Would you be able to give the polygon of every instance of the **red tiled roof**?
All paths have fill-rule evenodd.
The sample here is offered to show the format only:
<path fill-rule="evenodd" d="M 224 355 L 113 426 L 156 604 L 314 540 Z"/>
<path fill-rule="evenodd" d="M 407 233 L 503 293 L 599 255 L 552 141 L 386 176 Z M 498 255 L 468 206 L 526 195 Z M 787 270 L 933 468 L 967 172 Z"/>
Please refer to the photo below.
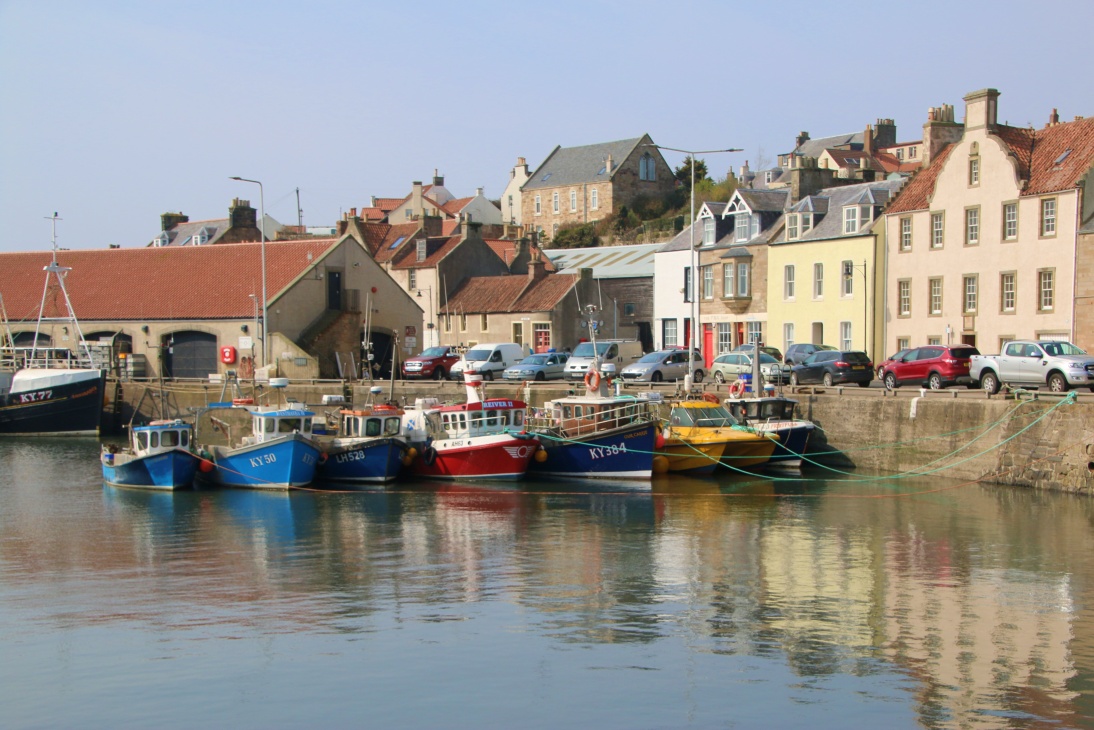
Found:
<path fill-rule="evenodd" d="M 440 207 L 447 213 L 457 217 L 460 212 L 465 207 L 475 198 L 473 197 L 466 197 L 468 198 L 454 199 L 450 200 Z"/>
<path fill-rule="evenodd" d="M 367 207 L 360 210 L 361 219 L 369 221 L 378 221 L 382 220 L 387 216 L 384 210 L 378 207 Z"/>
<path fill-rule="evenodd" d="M 421 261 L 417 261 L 416 250 L 408 249 L 408 254 L 401 257 L 399 261 L 392 266 L 393 269 L 429 268 L 434 266 L 458 245 L 463 239 L 459 236 L 452 236 L 443 241 L 439 246 L 435 243 L 438 239 L 434 237 L 429 239 L 431 245 L 427 245 L 430 250 L 426 258 Z"/>
<path fill-rule="evenodd" d="M 380 222 L 370 222 L 359 227 L 365 240 L 363 243 L 371 255 L 375 258 L 392 226 L 386 223 Z"/>
<path fill-rule="evenodd" d="M 926 169 L 922 169 L 911 178 L 885 212 L 891 214 L 927 209 L 939 174 L 941 170 L 953 149 L 954 145 L 946 145 Z"/>
<path fill-rule="evenodd" d="M 191 320 L 253 317 L 254 307 L 250 294 L 262 295 L 262 246 L 252 243 L 200 246 L 64 251 L 58 253 L 58 264 L 72 268 L 64 281 L 78 320 Z M 36 321 L 45 277 L 43 267 L 50 263 L 50 252 L 28 253 L 0 253 L 0 289 L 9 321 Z M 267 292 L 271 301 L 302 272 L 313 265 L 337 245 L 338 239 L 328 238 L 266 243 Z M 68 316 L 62 295 L 48 297 L 44 317 Z"/>
<path fill-rule="evenodd" d="M 391 211 L 403 204 L 407 199 L 409 196 L 401 198 L 376 198 L 374 201 L 376 208 L 386 213 Z"/>
<path fill-rule="evenodd" d="M 1066 123 L 1062 123 L 1036 130 L 1014 127 L 1000 126 L 995 131 L 1018 161 L 1020 177 L 1029 181 L 1020 195 L 1032 196 L 1074 188 L 1094 162 L 1094 117 Z M 1067 156 L 1060 160 L 1066 151 Z"/>
<path fill-rule="evenodd" d="M 461 222 L 457 219 L 447 219 L 442 221 L 441 233 L 445 236 L 455 235 L 459 230 Z"/>
<path fill-rule="evenodd" d="M 379 262 L 385 262 L 393 259 L 400 248 L 408 242 L 421 228 L 420 222 L 415 222 L 391 225 L 374 255 L 374 259 Z"/>
<path fill-rule="evenodd" d="M 921 162 L 916 160 L 908 161 L 902 160 L 898 158 L 893 154 L 889 152 L 879 152 L 874 154 L 874 159 L 878 164 L 882 170 L 888 173 L 895 172 L 913 172 L 919 168 Z"/>
<path fill-rule="evenodd" d="M 533 282 L 525 275 L 511 275 L 471 277 L 449 298 L 441 313 L 469 314 L 549 311 L 556 307 L 569 292 L 580 278 L 578 274 L 552 274 Z"/>

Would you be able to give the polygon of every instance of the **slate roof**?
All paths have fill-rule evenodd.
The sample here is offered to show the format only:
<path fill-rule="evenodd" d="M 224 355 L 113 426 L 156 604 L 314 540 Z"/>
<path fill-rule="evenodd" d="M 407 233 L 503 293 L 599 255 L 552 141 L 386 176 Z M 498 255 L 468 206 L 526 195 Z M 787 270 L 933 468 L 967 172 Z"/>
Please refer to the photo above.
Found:
<path fill-rule="evenodd" d="M 562 274 L 577 274 L 581 268 L 592 268 L 594 279 L 652 277 L 654 273 L 654 253 L 664 247 L 663 243 L 599 247 L 560 249 L 549 249 L 544 251 Z"/>
<path fill-rule="evenodd" d="M 531 312 L 548 311 L 554 309 L 579 281 L 579 274 L 550 274 L 533 282 L 527 275 L 510 275 L 471 277 L 465 280 L 439 311 L 445 314 L 477 314 Z"/>
<path fill-rule="evenodd" d="M 826 149 L 844 147 L 849 147 L 853 149 L 862 149 L 864 142 L 864 131 L 837 135 L 816 139 L 807 140 L 793 150 L 792 154 L 809 157 L 819 157 Z"/>
<path fill-rule="evenodd" d="M 565 148 L 557 146 L 547 158 L 522 186 L 520 190 L 525 191 L 586 183 L 604 182 L 610 180 L 617 168 L 635 149 L 645 137 L 640 137 L 612 142 Z M 609 171 L 605 170 L 605 162 L 610 154 L 613 161 L 613 170 Z M 657 152 L 656 148 L 650 147 L 651 153 Z"/>
<path fill-rule="evenodd" d="M 844 233 L 842 208 L 848 205 L 867 205 L 884 206 L 906 181 L 901 179 L 869 182 L 852 185 L 827 188 L 810 197 L 818 198 L 817 206 L 824 205 L 821 201 L 826 200 L 829 213 L 818 221 L 814 220 L 813 228 L 793 242 L 862 236 L 864 231 L 860 229 L 857 233 Z"/>
<path fill-rule="evenodd" d="M 212 246 L 154 247 L 61 251 L 57 256 L 59 265 L 71 267 L 65 281 L 75 314 L 82 321 L 106 320 L 113 321 L 232 319 L 253 317 L 254 304 L 249 295 L 262 293 L 261 245 L 255 242 Z M 0 253 L 0 289 L 9 321 L 36 321 L 44 283 L 43 267 L 50 263 L 50 252 Z M 289 241 L 271 241 L 266 244 L 267 293 L 271 301 L 294 280 L 335 248 L 340 239 L 319 238 Z M 67 309 L 60 295 L 48 298 L 45 316 L 67 317 Z"/>
<path fill-rule="evenodd" d="M 789 192 L 785 190 L 738 189 L 737 192 L 746 203 L 752 212 L 782 212 L 789 197 Z"/>

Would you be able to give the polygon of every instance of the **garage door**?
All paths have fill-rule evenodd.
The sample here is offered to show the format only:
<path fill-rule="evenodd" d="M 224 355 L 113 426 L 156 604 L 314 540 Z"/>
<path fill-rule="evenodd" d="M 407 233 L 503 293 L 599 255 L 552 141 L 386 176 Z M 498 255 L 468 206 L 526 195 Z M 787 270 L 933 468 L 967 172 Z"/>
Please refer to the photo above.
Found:
<path fill-rule="evenodd" d="M 218 372 L 217 343 L 216 336 L 207 333 L 186 331 L 173 334 L 168 344 L 166 363 L 167 376 L 175 378 L 207 378 L 209 374 Z"/>

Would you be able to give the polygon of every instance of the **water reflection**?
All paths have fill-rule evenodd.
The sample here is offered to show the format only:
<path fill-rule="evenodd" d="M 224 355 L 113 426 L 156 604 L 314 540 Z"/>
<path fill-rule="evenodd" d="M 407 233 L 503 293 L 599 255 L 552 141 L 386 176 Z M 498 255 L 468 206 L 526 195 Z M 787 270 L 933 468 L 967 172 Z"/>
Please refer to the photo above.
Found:
<path fill-rule="evenodd" d="M 753 477 L 718 480 L 672 477 L 647 483 L 578 481 L 474 485 L 415 483 L 339 492 L 208 491 L 165 493 L 117 489 L 40 466 L 32 478 L 22 458 L 4 451 L 5 463 L 24 474 L 0 493 L 0 604 L 57 632 L 87 624 L 164 627 L 163 615 L 174 615 L 173 630 L 199 626 L 213 638 L 235 637 L 245 629 L 264 634 L 369 635 L 392 622 L 403 629 L 454 622 L 486 622 L 484 630 L 507 630 L 534 662 L 544 646 L 595 649 L 658 645 L 647 658 L 655 667 L 666 648 L 681 642 L 691 657 L 777 661 L 807 687 L 837 677 L 853 686 L 857 678 L 892 675 L 924 727 L 1088 723 L 1094 660 L 1090 589 L 1094 583 L 1092 505 L 1088 499 L 973 486 L 941 490 L 938 480 L 819 481 Z M 490 612 L 504 606 L 520 617 L 519 630 L 490 624 Z"/>

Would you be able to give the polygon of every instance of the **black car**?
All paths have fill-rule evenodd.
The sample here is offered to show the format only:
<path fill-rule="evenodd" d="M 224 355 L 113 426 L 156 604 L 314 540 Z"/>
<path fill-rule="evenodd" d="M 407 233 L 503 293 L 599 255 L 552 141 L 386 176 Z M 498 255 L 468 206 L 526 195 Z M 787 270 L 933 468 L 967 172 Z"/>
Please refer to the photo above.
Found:
<path fill-rule="evenodd" d="M 833 351 L 837 348 L 828 345 L 809 343 L 797 343 L 789 346 L 784 356 L 783 360 L 786 364 L 791 365 L 799 364 L 805 361 L 807 357 L 818 351 Z"/>
<path fill-rule="evenodd" d="M 804 362 L 793 366 L 790 378 L 791 385 L 822 383 L 826 386 L 842 383 L 856 383 L 861 387 L 868 387 L 875 376 L 872 362 L 865 352 L 857 351 L 820 350 L 807 357 Z"/>

